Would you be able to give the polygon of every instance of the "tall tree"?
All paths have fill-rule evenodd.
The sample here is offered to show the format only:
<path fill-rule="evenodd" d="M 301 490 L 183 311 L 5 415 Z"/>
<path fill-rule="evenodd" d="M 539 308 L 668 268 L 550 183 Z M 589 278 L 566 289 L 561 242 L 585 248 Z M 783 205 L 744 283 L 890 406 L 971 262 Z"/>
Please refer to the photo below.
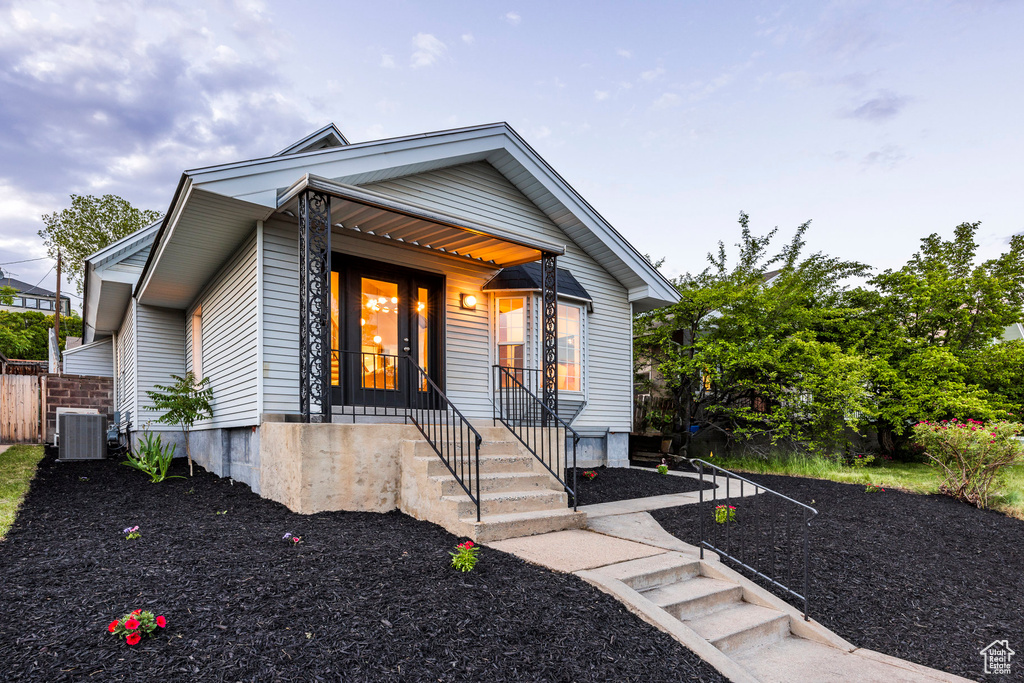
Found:
<path fill-rule="evenodd" d="M 45 226 L 38 234 L 44 240 L 49 256 L 55 260 L 59 251 L 62 255 L 68 276 L 81 293 L 84 283 L 84 262 L 88 256 L 116 241 L 150 224 L 161 216 L 161 212 L 145 209 L 137 209 L 121 197 L 108 194 L 98 198 L 94 196 L 71 194 L 71 207 L 41 217 Z"/>
<path fill-rule="evenodd" d="M 751 232 L 748 215 L 740 214 L 741 239 L 735 263 L 731 265 L 723 243 L 716 254 L 708 254 L 709 267 L 697 275 L 686 274 L 675 281 L 681 297 L 680 303 L 637 317 L 637 351 L 657 364 L 678 406 L 676 423 L 683 435 L 683 454 L 688 453 L 691 425 L 721 431 L 729 437 L 744 438 L 763 435 L 774 442 L 784 439 L 800 441 L 809 448 L 821 448 L 842 438 L 842 429 L 871 408 L 866 402 L 865 376 L 868 370 L 863 358 L 850 350 L 849 319 L 857 319 L 846 306 L 844 280 L 866 274 L 867 265 L 819 254 L 803 255 L 809 222 L 798 227 L 791 241 L 774 254 L 770 250 L 777 229 L 759 237 Z"/>

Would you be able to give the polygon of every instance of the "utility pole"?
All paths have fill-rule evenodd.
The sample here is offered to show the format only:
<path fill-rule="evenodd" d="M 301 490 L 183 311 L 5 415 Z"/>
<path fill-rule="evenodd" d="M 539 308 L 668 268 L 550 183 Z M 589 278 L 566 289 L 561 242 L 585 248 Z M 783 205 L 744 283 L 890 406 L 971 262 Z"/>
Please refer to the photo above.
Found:
<path fill-rule="evenodd" d="M 59 339 L 60 327 L 61 305 L 61 254 L 58 249 L 56 269 L 55 322 L 54 329 L 59 351 Z"/>

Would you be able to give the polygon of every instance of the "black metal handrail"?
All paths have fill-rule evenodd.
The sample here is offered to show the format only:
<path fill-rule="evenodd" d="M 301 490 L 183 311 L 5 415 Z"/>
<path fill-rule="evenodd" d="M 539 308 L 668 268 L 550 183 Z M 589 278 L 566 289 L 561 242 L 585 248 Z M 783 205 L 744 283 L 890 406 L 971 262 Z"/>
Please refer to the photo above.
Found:
<path fill-rule="evenodd" d="M 427 372 L 408 356 L 403 356 L 410 369 L 407 377 L 409 384 L 410 407 L 408 413 L 409 418 L 417 427 L 459 484 L 475 505 L 477 522 L 481 522 L 480 467 L 479 456 L 482 438 L 479 433 L 429 376 Z"/>
<path fill-rule="evenodd" d="M 355 422 L 357 417 L 395 417 L 414 424 L 476 507 L 476 520 L 481 520 L 479 455 L 482 438 L 479 433 L 423 369 L 410 356 L 332 349 L 332 368 L 336 368 L 338 374 L 332 377 L 332 383 L 342 387 L 347 400 L 338 409 Z"/>
<path fill-rule="evenodd" d="M 520 380 L 529 370 L 494 365 L 493 421 L 502 423 L 535 457 L 556 479 L 572 498 L 574 512 L 577 508 L 576 485 L 576 469 L 577 447 L 581 437 L 565 420 L 560 417 Z M 569 465 L 567 442 L 568 436 L 572 436 L 572 459 Z M 572 487 L 568 486 L 568 467 L 572 467 Z M 564 436 L 559 434 L 559 429 L 564 429 Z"/>
<path fill-rule="evenodd" d="M 700 558 L 704 558 L 705 547 L 713 551 L 803 602 L 803 617 L 808 621 L 810 548 L 809 531 L 811 522 L 818 513 L 814 508 L 711 463 L 698 459 L 687 459 L 697 469 L 701 481 L 698 530 L 700 539 Z M 704 472 L 705 466 L 725 477 L 725 486 L 713 487 L 710 517 L 705 505 Z M 797 559 L 798 580 L 802 581 L 802 595 L 786 584 L 793 584 L 794 567 L 792 547 L 795 541 L 802 545 L 802 558 Z M 739 498 L 732 497 L 732 480 L 739 481 Z M 745 496 L 744 484 L 753 487 L 753 496 Z M 720 489 L 725 491 L 724 499 L 717 496 Z"/>

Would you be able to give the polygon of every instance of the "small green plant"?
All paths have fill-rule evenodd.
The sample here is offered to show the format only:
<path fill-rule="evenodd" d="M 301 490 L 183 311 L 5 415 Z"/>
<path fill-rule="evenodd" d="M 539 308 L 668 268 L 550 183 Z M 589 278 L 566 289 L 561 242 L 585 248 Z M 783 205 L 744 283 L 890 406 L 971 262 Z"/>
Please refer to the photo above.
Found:
<path fill-rule="evenodd" d="M 190 370 L 185 376 L 171 375 L 175 382 L 171 385 L 155 385 L 155 390 L 147 390 L 147 394 L 154 403 L 146 408 L 152 410 L 165 412 L 157 421 L 164 424 L 172 424 L 180 426 L 184 434 L 186 451 L 189 467 L 189 477 L 193 474 L 189 435 L 192 427 L 199 420 L 212 417 L 211 401 L 214 395 L 209 387 L 209 377 L 199 381 Z"/>
<path fill-rule="evenodd" d="M 885 492 L 885 489 L 876 485 L 868 483 L 865 488 L 865 493 Z"/>
<path fill-rule="evenodd" d="M 1005 469 L 1024 460 L 1024 444 L 1016 437 L 1022 432 L 1022 425 L 1005 421 L 985 423 L 971 419 L 961 422 L 954 418 L 948 421 L 919 423 L 913 427 L 914 441 L 924 448 L 925 455 L 945 474 L 938 490 L 943 493 L 973 504 L 982 509 L 987 508 L 994 488 L 1005 476 Z"/>
<path fill-rule="evenodd" d="M 165 447 L 162 443 L 160 436 L 145 432 L 136 451 L 128 450 L 127 459 L 123 464 L 136 469 L 148 475 L 153 483 L 157 483 L 169 478 L 184 478 L 179 476 L 167 476 L 176 447 L 172 444 Z"/>
<path fill-rule="evenodd" d="M 850 465 L 855 468 L 863 468 L 873 463 L 875 459 L 873 455 L 860 453 L 854 455 L 850 460 Z"/>
<path fill-rule="evenodd" d="M 281 539 L 290 545 L 296 546 L 302 542 L 302 537 L 294 535 L 289 532 L 286 532 Z"/>
<path fill-rule="evenodd" d="M 141 533 L 139 531 L 140 527 L 138 525 L 126 528 L 121 532 L 125 534 L 125 540 L 133 540 L 137 539 L 141 537 Z"/>
<path fill-rule="evenodd" d="M 449 551 L 452 558 L 452 566 L 462 572 L 468 572 L 473 570 L 478 561 L 479 548 L 471 541 L 467 541 L 456 546 L 456 551 Z"/>
<path fill-rule="evenodd" d="M 165 628 L 167 622 L 163 615 L 156 616 L 151 612 L 137 609 L 113 621 L 108 626 L 108 632 L 125 640 L 128 645 L 132 646 L 138 644 L 143 636 L 150 637 L 157 628 Z"/>
<path fill-rule="evenodd" d="M 229 512 L 226 510 L 222 510 L 224 511 L 216 511 L 215 514 L 218 515 L 225 515 Z"/>
<path fill-rule="evenodd" d="M 593 480 L 597 476 L 597 472 L 593 470 L 590 470 L 582 472 L 582 476 L 589 481 L 589 480 Z"/>
<path fill-rule="evenodd" d="M 736 517 L 736 507 L 734 506 L 722 504 L 715 507 L 714 512 L 714 518 L 716 523 L 721 524 L 728 522 L 734 522 Z"/>
<path fill-rule="evenodd" d="M 669 469 L 666 459 L 663 458 L 661 462 L 656 469 L 658 473 L 664 475 L 668 473 Z"/>

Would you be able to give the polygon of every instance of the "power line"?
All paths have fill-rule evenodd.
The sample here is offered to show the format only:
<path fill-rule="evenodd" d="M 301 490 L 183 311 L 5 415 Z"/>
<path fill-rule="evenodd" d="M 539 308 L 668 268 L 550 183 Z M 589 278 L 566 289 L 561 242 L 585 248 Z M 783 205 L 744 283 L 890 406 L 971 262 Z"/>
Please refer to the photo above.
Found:
<path fill-rule="evenodd" d="M 22 260 L 0 263 L 0 266 L 10 265 L 49 259 L 51 257 L 47 256 L 46 257 L 42 257 L 30 259 L 26 259 Z"/>

